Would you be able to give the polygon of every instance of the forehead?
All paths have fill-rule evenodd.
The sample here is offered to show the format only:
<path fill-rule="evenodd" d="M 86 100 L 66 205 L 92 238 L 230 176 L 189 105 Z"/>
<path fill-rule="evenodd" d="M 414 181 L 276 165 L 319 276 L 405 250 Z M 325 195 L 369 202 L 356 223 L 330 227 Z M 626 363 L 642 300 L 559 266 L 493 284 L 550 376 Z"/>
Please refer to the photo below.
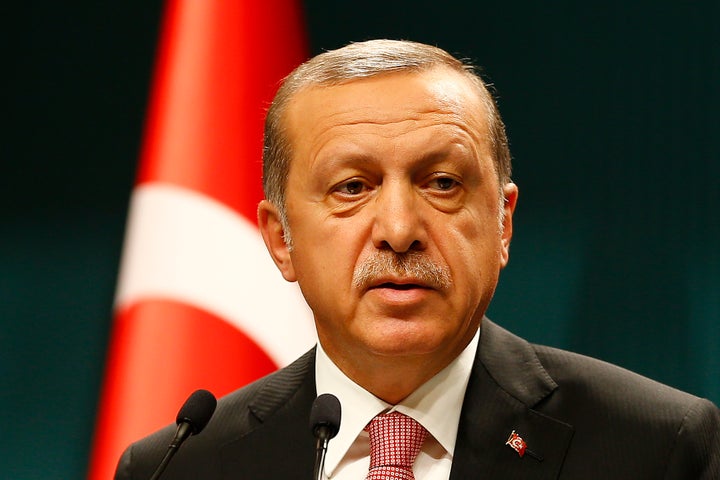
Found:
<path fill-rule="evenodd" d="M 288 104 L 285 119 L 289 141 L 295 148 L 316 140 L 322 142 L 323 137 L 336 132 L 338 128 L 356 125 L 365 125 L 385 130 L 388 135 L 401 134 L 404 128 L 412 129 L 420 122 L 433 120 L 442 117 L 443 121 L 455 124 L 466 130 L 478 144 L 487 144 L 488 120 L 487 108 L 477 85 L 464 75 L 445 67 L 439 67 L 420 72 L 394 72 L 351 81 L 337 85 L 316 85 L 305 88 L 295 94 Z"/>

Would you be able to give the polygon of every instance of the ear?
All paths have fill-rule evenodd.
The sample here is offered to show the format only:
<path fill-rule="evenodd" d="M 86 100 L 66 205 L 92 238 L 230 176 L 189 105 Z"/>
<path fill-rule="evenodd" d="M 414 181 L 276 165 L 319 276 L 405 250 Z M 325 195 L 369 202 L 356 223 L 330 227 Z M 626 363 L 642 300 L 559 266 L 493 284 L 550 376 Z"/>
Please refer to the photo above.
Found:
<path fill-rule="evenodd" d="M 501 239 L 502 244 L 501 249 L 501 267 L 505 267 L 509 260 L 509 249 L 513 231 L 513 224 L 512 220 L 514 211 L 516 207 L 518 198 L 518 186 L 511 182 L 509 182 L 503 186 L 504 202 L 503 209 L 504 213 L 503 224 L 503 231 Z"/>
<path fill-rule="evenodd" d="M 274 262 L 280 271 L 284 279 L 290 282 L 297 281 L 289 249 L 284 238 L 284 230 L 279 213 L 275 205 L 266 200 L 262 200 L 258 207 L 258 221 L 259 229 L 265 244 Z"/>

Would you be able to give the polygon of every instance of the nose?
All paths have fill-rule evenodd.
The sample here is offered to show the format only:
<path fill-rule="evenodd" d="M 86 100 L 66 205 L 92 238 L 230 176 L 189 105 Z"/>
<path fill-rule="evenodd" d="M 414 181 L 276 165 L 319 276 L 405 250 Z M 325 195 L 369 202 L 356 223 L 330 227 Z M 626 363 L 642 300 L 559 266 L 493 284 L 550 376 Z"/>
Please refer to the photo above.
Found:
<path fill-rule="evenodd" d="M 427 241 L 426 232 L 420 205 L 417 198 L 412 185 L 396 184 L 386 182 L 380 189 L 375 199 L 374 212 L 374 221 L 372 233 L 372 241 L 377 249 L 390 249 L 397 253 L 403 253 L 413 250 L 419 251 L 426 248 Z"/>

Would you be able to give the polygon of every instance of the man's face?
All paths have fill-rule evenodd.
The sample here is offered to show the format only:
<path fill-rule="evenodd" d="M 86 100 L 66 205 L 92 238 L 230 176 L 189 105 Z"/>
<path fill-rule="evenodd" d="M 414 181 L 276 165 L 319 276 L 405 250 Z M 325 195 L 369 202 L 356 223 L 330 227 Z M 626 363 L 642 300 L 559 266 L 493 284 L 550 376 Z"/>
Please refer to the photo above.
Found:
<path fill-rule="evenodd" d="M 300 92 L 291 100 L 285 119 L 293 154 L 286 191 L 287 217 L 293 248 L 289 251 L 279 239 L 282 231 L 274 209 L 266 203 L 260 207 L 260 225 L 273 257 L 287 281 L 297 281 L 314 314 L 320 343 L 332 359 L 347 373 L 373 358 L 411 358 L 429 362 L 435 371 L 449 363 L 470 342 L 493 295 L 500 269 L 506 265 L 517 189 L 512 183 L 502 187 L 507 199 L 503 202 L 492 159 L 485 107 L 469 81 L 457 73 L 439 67 L 423 73 L 393 73 L 328 87 L 312 87 Z"/>

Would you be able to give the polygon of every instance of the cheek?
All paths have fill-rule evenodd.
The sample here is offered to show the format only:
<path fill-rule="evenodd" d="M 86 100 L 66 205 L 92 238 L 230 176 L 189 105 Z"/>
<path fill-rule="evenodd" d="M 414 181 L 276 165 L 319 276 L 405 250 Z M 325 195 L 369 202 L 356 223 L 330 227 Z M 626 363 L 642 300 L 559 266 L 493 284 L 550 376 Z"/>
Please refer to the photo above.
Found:
<path fill-rule="evenodd" d="M 474 289 L 481 284 L 496 278 L 500 267 L 499 263 L 501 250 L 500 235 L 497 222 L 493 217 L 488 225 L 488 219 L 481 220 L 474 216 L 468 216 L 454 223 L 451 228 L 447 228 L 436 236 L 440 251 L 453 272 L 453 280 L 457 283 L 471 283 L 460 288 Z"/>
<path fill-rule="evenodd" d="M 293 229 L 294 252 L 292 252 L 293 264 L 298 276 L 298 282 L 303 290 L 313 289 L 319 291 L 320 296 L 324 292 L 334 292 L 339 293 L 349 288 L 355 265 L 362 247 L 358 234 L 354 236 L 349 229 L 334 225 L 327 221 L 321 222 L 307 222 L 305 227 L 299 231 L 297 237 Z"/>

